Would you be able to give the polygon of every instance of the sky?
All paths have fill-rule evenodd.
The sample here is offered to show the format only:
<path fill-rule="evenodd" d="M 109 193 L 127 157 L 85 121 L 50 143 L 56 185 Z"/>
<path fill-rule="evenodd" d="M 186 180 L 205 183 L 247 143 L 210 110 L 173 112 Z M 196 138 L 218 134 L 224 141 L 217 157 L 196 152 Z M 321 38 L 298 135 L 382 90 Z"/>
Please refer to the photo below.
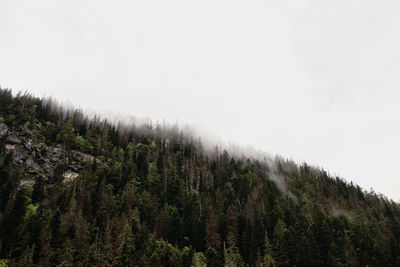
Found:
<path fill-rule="evenodd" d="M 217 0 L 187 1 L 122 1 L 0 0 L 0 87 L 26 91 L 39 96 L 48 96 L 105 114 L 111 112 L 174 122 L 187 123 L 211 132 L 226 141 L 246 146 L 250 145 L 266 152 L 321 166 L 333 174 L 354 182 L 366 189 L 382 193 L 396 201 L 400 200 L 400 64 L 400 2 L 360 0 L 314 1 L 297 0 L 289 1 L 223 1 Z"/>

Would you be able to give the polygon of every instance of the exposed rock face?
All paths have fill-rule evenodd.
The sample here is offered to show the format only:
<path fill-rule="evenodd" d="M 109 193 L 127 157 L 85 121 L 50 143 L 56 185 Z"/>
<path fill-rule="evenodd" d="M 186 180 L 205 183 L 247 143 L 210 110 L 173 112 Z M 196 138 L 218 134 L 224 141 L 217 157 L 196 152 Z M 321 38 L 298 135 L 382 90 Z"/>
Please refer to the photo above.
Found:
<path fill-rule="evenodd" d="M 8 130 L 8 126 L 4 123 L 4 121 L 2 117 L 0 117 L 0 137 L 2 137 L 7 134 Z"/>
<path fill-rule="evenodd" d="M 7 144 L 5 146 L 6 151 L 9 152 L 15 150 L 15 145 Z"/>
<path fill-rule="evenodd" d="M 26 168 L 25 166 L 26 170 L 25 172 L 30 174 L 33 175 L 39 174 L 43 172 L 42 168 L 36 163 L 32 157 L 29 157 L 25 162 Z"/>
<path fill-rule="evenodd" d="M 20 187 L 29 187 L 33 186 L 34 182 L 35 181 L 29 180 L 23 180 L 22 182 L 21 180 Z"/>
<path fill-rule="evenodd" d="M 21 144 L 21 140 L 18 137 L 18 136 L 13 133 L 9 134 L 7 137 L 7 141 L 11 143 L 17 144 Z"/>
<path fill-rule="evenodd" d="M 78 177 L 79 173 L 75 172 L 71 170 L 68 170 L 64 173 L 63 178 L 64 178 L 63 182 L 66 183 L 72 182 L 74 180 Z"/>
<path fill-rule="evenodd" d="M 63 176 L 63 182 L 67 183 L 72 181 L 78 177 L 79 173 L 85 164 L 92 163 L 94 159 L 93 156 L 79 151 L 69 150 L 68 155 L 66 155 L 62 145 L 58 144 L 53 146 L 48 146 L 43 142 L 44 138 L 37 131 L 26 128 L 16 131 L 7 126 L 2 117 L 0 117 L 0 138 L 6 136 L 6 141 L 5 148 L 7 152 L 13 152 L 14 164 L 23 169 L 24 171 L 24 176 L 20 185 L 20 186 L 25 187 L 33 186 L 33 178 L 39 175 L 46 180 L 50 179 L 53 175 L 57 164 L 61 163 L 65 164 L 65 170 Z M 100 161 L 96 159 L 97 163 L 101 163 Z"/>
<path fill-rule="evenodd" d="M 53 172 L 57 164 L 58 163 L 63 162 L 63 149 L 61 145 L 58 145 L 54 146 L 47 147 L 39 146 L 41 147 L 36 147 L 35 151 L 38 158 L 44 170 L 51 176 L 53 175 Z"/>

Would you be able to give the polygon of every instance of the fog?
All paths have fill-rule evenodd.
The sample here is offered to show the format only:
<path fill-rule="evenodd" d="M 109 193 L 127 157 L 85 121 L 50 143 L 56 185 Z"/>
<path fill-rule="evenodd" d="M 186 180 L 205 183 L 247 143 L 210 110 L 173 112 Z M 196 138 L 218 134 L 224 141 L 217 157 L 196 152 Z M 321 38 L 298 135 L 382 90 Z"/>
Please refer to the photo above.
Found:
<path fill-rule="evenodd" d="M 216 141 L 254 148 L 272 155 L 276 154 L 323 167 L 332 173 L 353 181 L 366 189 L 372 188 L 396 200 L 400 200 L 398 167 L 400 105 L 400 49 L 400 3 L 396 1 L 336 1 L 329 3 L 318 1 L 159 1 L 34 1 L 6 0 L 0 2 L 0 86 L 34 93 L 39 96 L 50 96 L 107 116 L 132 115 L 138 118 L 149 118 L 153 121 L 193 125 L 199 134 Z"/>

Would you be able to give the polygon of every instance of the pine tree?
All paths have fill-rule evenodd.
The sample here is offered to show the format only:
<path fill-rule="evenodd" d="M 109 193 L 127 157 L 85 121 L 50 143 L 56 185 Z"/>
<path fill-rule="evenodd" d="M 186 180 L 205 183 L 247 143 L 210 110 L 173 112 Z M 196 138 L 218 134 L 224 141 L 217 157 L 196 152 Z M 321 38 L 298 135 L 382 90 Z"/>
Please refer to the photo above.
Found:
<path fill-rule="evenodd" d="M 218 232 L 218 227 L 213 208 L 210 205 L 208 208 L 208 217 L 206 227 L 206 235 L 205 239 L 206 243 L 206 248 L 211 247 L 213 248 L 216 253 L 218 252 L 221 247 L 221 238 L 219 233 Z"/>

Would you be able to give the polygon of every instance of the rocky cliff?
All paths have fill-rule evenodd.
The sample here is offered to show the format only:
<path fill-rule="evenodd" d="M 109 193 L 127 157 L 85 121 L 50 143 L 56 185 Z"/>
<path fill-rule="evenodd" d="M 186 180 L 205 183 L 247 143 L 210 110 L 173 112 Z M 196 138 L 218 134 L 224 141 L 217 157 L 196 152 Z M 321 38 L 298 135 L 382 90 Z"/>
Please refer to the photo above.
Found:
<path fill-rule="evenodd" d="M 52 180 L 57 170 L 60 172 L 61 178 L 64 183 L 72 181 L 78 176 L 84 165 L 93 163 L 94 156 L 74 150 L 65 151 L 62 144 L 48 145 L 45 144 L 45 138 L 41 135 L 42 127 L 40 124 L 36 124 L 32 129 L 27 126 L 23 126 L 15 129 L 7 125 L 3 117 L 0 117 L 0 136 L 7 153 L 12 152 L 15 165 L 23 170 L 24 175 L 22 180 L 20 186 L 29 186 L 33 185 L 35 177 L 40 176 L 46 181 Z M 96 160 L 98 164 L 101 161 Z"/>

